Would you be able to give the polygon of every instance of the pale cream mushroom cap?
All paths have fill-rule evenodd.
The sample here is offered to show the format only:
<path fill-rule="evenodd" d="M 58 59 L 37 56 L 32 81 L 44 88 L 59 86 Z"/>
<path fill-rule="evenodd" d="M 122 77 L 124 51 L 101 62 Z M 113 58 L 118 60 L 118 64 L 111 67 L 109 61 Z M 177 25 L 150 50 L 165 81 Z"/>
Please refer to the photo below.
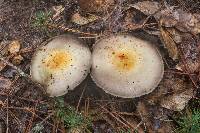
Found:
<path fill-rule="evenodd" d="M 159 52 L 152 44 L 148 42 L 132 36 L 121 35 L 117 35 L 104 39 L 103 39 L 96 43 L 93 48 L 92 61 L 92 70 L 91 75 L 94 82 L 106 92 L 115 96 L 126 98 L 131 98 L 138 97 L 151 92 L 155 89 L 161 80 L 163 76 L 164 71 L 164 67 L 162 58 Z"/>
<path fill-rule="evenodd" d="M 91 53 L 88 47 L 73 37 L 68 35 L 63 35 L 61 36 L 55 37 L 55 38 L 37 50 L 33 57 L 31 67 L 31 75 L 33 79 L 34 80 L 46 86 L 47 92 L 51 97 L 64 95 L 69 91 L 67 90 L 72 90 L 82 82 L 85 78 L 89 72 L 89 71 L 91 64 Z"/>

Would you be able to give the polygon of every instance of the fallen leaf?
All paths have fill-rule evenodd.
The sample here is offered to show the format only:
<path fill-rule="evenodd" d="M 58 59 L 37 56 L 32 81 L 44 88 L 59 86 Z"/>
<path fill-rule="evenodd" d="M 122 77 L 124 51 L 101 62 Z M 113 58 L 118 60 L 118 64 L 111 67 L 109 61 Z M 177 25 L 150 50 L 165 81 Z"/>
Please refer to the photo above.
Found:
<path fill-rule="evenodd" d="M 160 29 L 161 35 L 161 37 L 163 41 L 164 45 L 167 49 L 169 53 L 169 55 L 172 59 L 176 60 L 174 59 L 178 59 L 178 54 L 179 56 L 178 49 L 175 42 L 170 34 L 170 33 L 166 28 L 165 30 L 162 26 Z"/>
<path fill-rule="evenodd" d="M 10 89 L 12 82 L 8 79 L 0 76 L 0 92 L 3 93 L 8 93 L 9 88 Z"/>
<path fill-rule="evenodd" d="M 167 5 L 164 6 L 166 7 L 155 14 L 154 15 L 155 19 L 160 22 L 161 26 L 169 27 L 173 27 L 174 26 L 178 23 L 179 17 L 179 15 L 173 7 L 170 7 Z"/>
<path fill-rule="evenodd" d="M 165 103 L 163 102 L 167 102 L 170 100 L 167 98 L 172 97 L 170 98 L 174 99 L 174 97 L 179 97 L 179 94 L 183 95 L 183 96 L 187 94 L 190 97 L 194 96 L 192 95 L 194 94 L 190 91 L 194 89 L 194 88 L 191 82 L 188 82 L 184 75 L 180 75 L 170 70 L 166 70 L 166 72 L 163 78 L 163 79 L 157 89 L 156 88 L 153 92 L 146 96 L 147 102 L 151 104 L 152 105 L 154 105 L 158 103 L 162 103 L 163 106 Z M 189 94 L 183 92 L 190 92 Z M 176 109 L 176 107 L 173 107 L 174 108 Z M 168 104 L 168 103 L 166 104 L 167 106 Z M 178 106 L 180 105 L 176 105 Z M 166 100 L 163 100 L 164 99 Z M 177 107 L 178 108 L 180 107 Z"/>
<path fill-rule="evenodd" d="M 71 20 L 72 22 L 77 24 L 80 25 L 85 25 L 92 22 L 97 21 L 95 20 L 99 19 L 99 17 L 95 15 L 90 14 L 86 17 L 81 16 L 79 13 L 75 13 L 74 15 L 73 13 Z"/>
<path fill-rule="evenodd" d="M 164 9 L 156 13 L 154 16 L 157 20 L 162 22 L 161 25 L 167 27 L 175 27 L 179 30 L 183 32 L 190 32 L 194 34 L 196 34 L 200 33 L 200 15 L 198 14 L 194 14 L 184 11 L 181 9 L 174 9 L 174 7 L 170 7 L 170 6 L 166 4 Z"/>
<path fill-rule="evenodd" d="M 177 68 L 178 68 L 184 71 L 191 73 L 199 72 L 200 62 L 200 43 L 196 41 L 196 39 L 190 34 L 184 34 L 182 38 L 182 41 L 179 46 L 181 48 L 179 48 L 181 52 L 180 54 L 182 58 L 181 59 L 178 65 L 177 64 Z"/>
<path fill-rule="evenodd" d="M 142 12 L 143 13 L 148 16 L 151 15 L 155 14 L 158 10 L 159 12 L 160 6 L 161 5 L 157 2 L 153 1 L 141 1 L 143 2 L 139 2 L 135 4 L 131 5 L 131 7 L 133 7 L 138 10 Z"/>
<path fill-rule="evenodd" d="M 194 29 L 193 28 L 194 33 L 197 33 L 195 34 L 200 33 L 200 15 L 198 14 L 194 14 L 195 17 L 197 21 L 195 24 Z"/>
<path fill-rule="evenodd" d="M 121 3 L 112 11 L 112 15 L 108 18 L 107 23 L 108 21 L 109 30 L 116 33 L 117 32 L 121 30 L 123 26 L 122 21 L 123 16 L 124 18 L 124 11 L 123 13 L 122 3 Z"/>
<path fill-rule="evenodd" d="M 188 89 L 182 92 L 173 94 L 174 95 L 170 95 L 166 97 L 164 97 L 160 103 L 161 106 L 168 109 L 176 111 L 180 111 L 184 109 L 188 102 L 193 96 L 194 94 L 193 95 L 193 90 L 192 88 L 188 88 Z"/>
<path fill-rule="evenodd" d="M 148 101 L 148 102 L 155 103 L 159 103 L 159 105 L 165 108 L 175 111 L 179 111 L 183 109 L 191 98 L 194 96 L 194 87 L 192 83 L 187 81 L 187 77 L 186 79 L 184 75 L 178 75 L 175 73 L 169 71 L 163 76 L 165 76 L 163 80 L 160 84 L 158 88 L 159 89 L 157 89 L 147 97 Z"/>
<path fill-rule="evenodd" d="M 6 64 L 4 63 L 0 60 L 0 73 L 6 66 Z"/>
<path fill-rule="evenodd" d="M 97 12 L 103 12 L 108 10 L 111 6 L 112 5 L 114 4 L 114 0 L 87 0 L 87 2 L 84 0 L 78 0 L 79 5 L 81 10 L 83 10 L 83 11 L 88 13 L 88 12 L 92 13 Z"/>
<path fill-rule="evenodd" d="M 167 28 L 167 32 L 168 32 L 170 36 L 176 44 L 180 44 L 182 41 L 182 37 L 183 39 L 181 32 L 180 32 L 174 28 Z"/>
<path fill-rule="evenodd" d="M 137 14 L 138 16 L 137 12 L 131 9 L 129 9 L 128 11 L 127 9 L 125 16 L 124 14 L 125 18 L 124 16 L 123 28 L 127 31 L 134 30 L 138 29 L 142 27 L 141 22 L 137 22 L 136 19 Z"/>
<path fill-rule="evenodd" d="M 169 119 L 167 115 L 169 114 L 169 110 L 168 112 L 163 112 L 165 111 L 161 108 L 157 106 L 150 106 L 144 102 L 139 102 L 137 106 L 137 111 L 140 115 L 138 116 L 140 116 L 142 120 L 140 120 L 144 123 L 145 129 L 146 131 L 147 129 L 147 132 L 151 133 L 158 132 L 162 133 L 163 132 L 168 132 L 172 131 L 173 126 L 169 123 L 170 122 L 164 121 Z"/>
<path fill-rule="evenodd" d="M 21 45 L 19 41 L 17 40 L 13 41 L 8 45 L 8 52 L 12 54 L 14 54 L 18 52 L 19 52 L 19 51 L 21 47 Z"/>

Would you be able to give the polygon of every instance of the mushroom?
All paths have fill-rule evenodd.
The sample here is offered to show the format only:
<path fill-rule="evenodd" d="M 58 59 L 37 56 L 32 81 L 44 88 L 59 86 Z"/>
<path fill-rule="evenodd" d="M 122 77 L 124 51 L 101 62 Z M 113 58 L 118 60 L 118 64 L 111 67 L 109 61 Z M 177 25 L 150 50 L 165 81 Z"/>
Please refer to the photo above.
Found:
<path fill-rule="evenodd" d="M 89 71 L 91 64 L 91 53 L 89 49 L 86 45 L 84 45 L 75 38 L 69 35 L 64 35 L 56 37 L 42 46 L 42 47 L 37 50 L 32 59 L 31 70 L 31 75 L 34 81 L 38 82 L 46 86 L 47 93 L 52 97 L 56 96 L 60 96 L 65 94 L 69 91 L 67 90 L 72 90 L 82 82 L 86 77 L 89 72 Z"/>
<path fill-rule="evenodd" d="M 104 39 L 103 39 L 98 42 L 93 46 L 92 63 L 92 67 L 91 76 L 95 83 L 100 87 L 106 92 L 115 96 L 126 98 L 132 98 L 141 96 L 149 93 L 153 91 L 157 86 L 161 80 L 163 76 L 164 70 L 164 66 L 162 58 L 159 52 L 151 43 L 132 36 L 126 35 L 117 35 Z"/>

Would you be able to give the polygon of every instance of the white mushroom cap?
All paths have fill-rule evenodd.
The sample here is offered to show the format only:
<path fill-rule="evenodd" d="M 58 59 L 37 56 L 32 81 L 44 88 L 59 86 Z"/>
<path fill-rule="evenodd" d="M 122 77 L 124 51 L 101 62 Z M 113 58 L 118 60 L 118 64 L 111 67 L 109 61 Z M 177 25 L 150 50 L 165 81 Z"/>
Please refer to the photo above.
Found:
<path fill-rule="evenodd" d="M 120 35 L 116 35 L 118 36 L 113 36 L 106 39 L 103 39 L 96 43 L 93 48 L 92 63 L 92 70 L 91 75 L 95 83 L 100 87 L 106 92 L 113 95 L 125 98 L 129 98 L 138 97 L 145 94 L 149 93 L 155 89 L 163 77 L 164 69 L 162 58 L 158 50 L 150 43 L 146 41 L 130 36 Z"/>
<path fill-rule="evenodd" d="M 44 85 L 46 85 L 47 88 L 47 92 L 51 97 L 56 96 L 60 96 L 66 94 L 68 90 L 72 90 L 73 89 L 81 83 L 85 78 L 89 72 L 89 71 L 91 64 L 91 53 L 88 47 L 87 46 L 82 44 L 76 39 L 71 36 L 63 35 L 55 38 L 42 47 L 38 50 L 37 51 L 33 57 L 32 61 L 31 70 L 32 79 Z"/>

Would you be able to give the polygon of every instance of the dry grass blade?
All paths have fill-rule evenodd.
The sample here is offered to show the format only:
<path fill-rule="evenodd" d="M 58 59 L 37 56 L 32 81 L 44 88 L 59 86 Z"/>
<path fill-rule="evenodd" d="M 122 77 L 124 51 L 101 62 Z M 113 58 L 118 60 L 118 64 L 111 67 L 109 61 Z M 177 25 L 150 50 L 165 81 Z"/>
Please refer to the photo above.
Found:
<path fill-rule="evenodd" d="M 76 112 L 78 112 L 79 107 L 84 93 L 87 86 L 87 83 L 88 79 L 86 79 L 86 81 L 85 86 L 84 86 L 80 97 L 76 108 Z"/>
<path fill-rule="evenodd" d="M 102 109 L 115 119 L 125 127 L 129 129 L 130 128 L 132 128 L 127 124 L 125 124 L 127 123 L 123 121 L 118 117 L 116 116 L 111 112 L 105 108 L 106 107 L 101 106 Z"/>
<path fill-rule="evenodd" d="M 6 129 L 6 133 L 9 133 L 9 118 L 8 107 L 6 110 L 7 114 L 6 112 L 6 125 L 7 125 Z M 7 101 L 6 99 L 7 103 L 7 107 L 9 106 L 8 103 L 9 103 L 8 99 L 9 100 L 7 95 Z"/>
<path fill-rule="evenodd" d="M 58 28 L 62 30 L 67 31 L 74 33 L 81 34 L 81 35 L 94 36 L 98 37 L 100 35 L 96 34 L 95 34 L 87 32 L 83 32 L 76 29 L 74 29 L 68 28 L 62 25 L 50 24 L 47 26 L 50 28 Z"/>

